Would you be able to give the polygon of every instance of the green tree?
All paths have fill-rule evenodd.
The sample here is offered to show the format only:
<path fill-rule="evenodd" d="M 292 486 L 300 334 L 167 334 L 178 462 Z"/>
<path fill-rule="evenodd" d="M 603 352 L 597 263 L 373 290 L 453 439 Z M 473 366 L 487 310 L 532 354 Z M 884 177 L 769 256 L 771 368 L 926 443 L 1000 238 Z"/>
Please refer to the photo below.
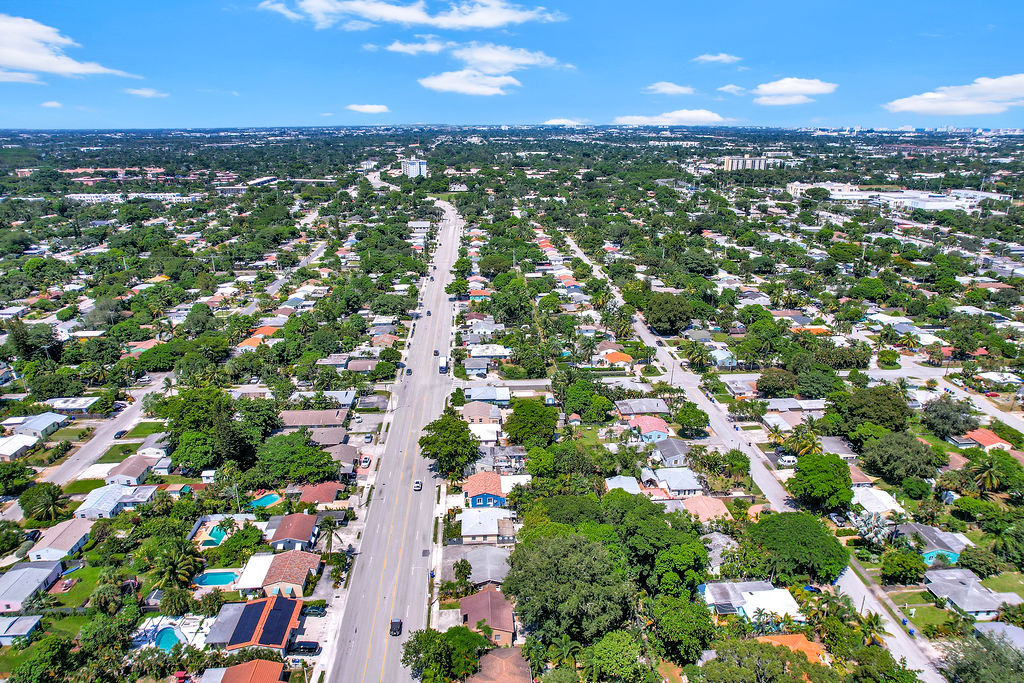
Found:
<path fill-rule="evenodd" d="M 337 465 L 323 449 L 311 441 L 309 433 L 305 428 L 296 432 L 274 436 L 266 440 L 256 452 L 256 465 L 244 475 L 249 488 L 272 488 L 287 483 L 317 483 L 335 478 L 337 474 Z"/>
<path fill-rule="evenodd" d="M 696 438 L 706 434 L 706 430 L 710 423 L 709 415 L 699 408 L 696 403 L 688 401 L 682 401 L 673 417 L 674 421 L 680 425 L 679 434 L 685 438 Z"/>
<path fill-rule="evenodd" d="M 936 467 L 943 464 L 942 456 L 938 456 L 932 449 L 918 440 L 914 435 L 904 432 L 891 432 L 883 434 L 880 438 L 870 440 L 863 449 L 862 463 L 868 471 L 882 477 L 889 482 L 898 484 L 908 477 L 930 478 L 935 476 Z"/>
<path fill-rule="evenodd" d="M 216 466 L 219 462 L 215 450 L 215 446 L 213 438 L 207 434 L 195 431 L 187 431 L 179 438 L 177 447 L 171 456 L 174 464 L 192 472 L 198 472 Z"/>
<path fill-rule="evenodd" d="M 521 399 L 513 402 L 513 411 L 506 421 L 503 429 L 509 441 L 514 444 L 522 445 L 528 449 L 537 447 L 544 448 L 552 443 L 557 422 L 557 409 L 544 405 L 541 401 L 532 399 Z"/>
<path fill-rule="evenodd" d="M 452 408 L 448 407 L 440 417 L 427 425 L 419 441 L 422 456 L 435 461 L 438 473 L 449 479 L 460 479 L 466 467 L 479 457 L 479 441 L 470 430 L 468 424 L 457 416 Z"/>
<path fill-rule="evenodd" d="M 953 640 L 946 649 L 942 669 L 948 680 L 960 683 L 987 683 L 991 681 L 1003 681 L 1017 683 L 1024 681 L 1024 654 L 1004 639 L 996 640 L 984 636 L 976 638 L 970 637 Z"/>
<path fill-rule="evenodd" d="M 611 683 L 638 683 L 656 680 L 648 665 L 642 662 L 644 648 L 639 638 L 633 633 L 621 629 L 605 634 L 589 651 L 596 669 L 600 672 L 601 680 Z"/>
<path fill-rule="evenodd" d="M 927 566 L 924 560 L 916 551 L 905 548 L 893 548 L 884 553 L 882 560 L 881 576 L 883 581 L 890 584 L 915 584 L 923 580 Z"/>
<path fill-rule="evenodd" d="M 846 549 L 813 515 L 803 512 L 784 512 L 765 517 L 749 528 L 748 537 L 764 551 L 775 571 L 785 584 L 793 578 L 806 574 L 817 580 L 833 581 L 847 565 L 849 557 Z"/>
<path fill-rule="evenodd" d="M 847 509 L 851 504 L 853 496 L 850 470 L 846 463 L 836 454 L 809 454 L 799 457 L 796 473 L 788 482 L 789 491 L 805 506 L 825 510 Z"/>
<path fill-rule="evenodd" d="M 956 400 L 948 394 L 942 394 L 941 396 L 925 404 L 922 413 L 922 419 L 926 426 L 939 438 L 945 440 L 951 436 L 962 435 L 971 430 L 975 429 L 979 426 L 979 422 L 973 415 L 973 406 L 968 399 Z"/>
<path fill-rule="evenodd" d="M 650 294 L 644 309 L 644 318 L 653 331 L 660 335 L 672 335 L 676 334 L 692 319 L 694 310 L 692 306 L 685 296 L 661 292 Z"/>
<path fill-rule="evenodd" d="M 58 519 L 63 515 L 66 509 L 66 504 L 61 488 L 55 484 L 48 482 L 44 482 L 31 487 L 20 495 L 18 501 L 24 513 L 30 518 L 43 521 L 50 521 Z"/>
<path fill-rule="evenodd" d="M 624 623 L 632 603 L 633 588 L 629 581 L 618 571 L 608 551 L 602 544 L 588 541 L 584 536 L 574 535 L 539 538 L 530 544 L 518 543 L 510 557 L 510 568 L 503 585 L 504 592 L 515 598 L 520 619 L 542 640 L 549 642 L 564 633 L 577 642 L 589 643 Z"/>
<path fill-rule="evenodd" d="M 650 613 L 654 623 L 654 631 L 664 648 L 669 659 L 680 666 L 696 662 L 717 634 L 707 606 L 700 601 L 692 601 L 664 594 L 656 597 L 650 608 Z"/>
<path fill-rule="evenodd" d="M 795 652 L 785 647 L 779 647 L 753 640 L 729 640 L 716 647 L 716 658 L 701 667 L 701 680 L 710 682 L 733 683 L 842 683 L 842 676 L 830 668 L 815 662 L 809 662 L 804 654 Z"/>

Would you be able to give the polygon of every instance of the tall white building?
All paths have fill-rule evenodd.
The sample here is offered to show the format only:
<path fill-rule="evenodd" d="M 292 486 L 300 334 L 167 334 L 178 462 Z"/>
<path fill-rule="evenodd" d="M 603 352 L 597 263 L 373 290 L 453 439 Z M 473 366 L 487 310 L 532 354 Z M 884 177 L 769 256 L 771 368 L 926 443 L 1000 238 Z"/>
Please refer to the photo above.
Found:
<path fill-rule="evenodd" d="M 401 162 L 402 173 L 406 176 L 411 178 L 418 177 L 426 177 L 428 174 L 426 161 L 413 157 L 409 159 L 402 159 Z"/>

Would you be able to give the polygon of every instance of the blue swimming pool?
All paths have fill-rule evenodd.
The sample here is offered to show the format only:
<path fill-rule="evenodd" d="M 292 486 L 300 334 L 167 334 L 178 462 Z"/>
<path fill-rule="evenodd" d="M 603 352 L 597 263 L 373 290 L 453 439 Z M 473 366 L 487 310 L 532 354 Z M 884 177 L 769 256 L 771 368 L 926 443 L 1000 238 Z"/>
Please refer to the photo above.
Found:
<path fill-rule="evenodd" d="M 171 627 L 164 627 L 156 635 L 154 642 L 157 648 L 166 651 L 170 651 L 174 645 L 181 643 L 175 628 Z"/>
<path fill-rule="evenodd" d="M 268 493 L 255 500 L 251 504 L 252 507 L 268 507 L 276 503 L 280 500 L 280 496 L 274 493 Z"/>
<path fill-rule="evenodd" d="M 227 534 L 224 530 L 219 527 L 213 527 L 209 533 L 209 538 L 202 542 L 202 547 L 216 547 L 223 541 Z"/>
<path fill-rule="evenodd" d="M 198 586 L 223 586 L 234 582 L 238 577 L 238 573 L 233 571 L 208 571 L 199 575 L 194 579 L 194 583 Z"/>

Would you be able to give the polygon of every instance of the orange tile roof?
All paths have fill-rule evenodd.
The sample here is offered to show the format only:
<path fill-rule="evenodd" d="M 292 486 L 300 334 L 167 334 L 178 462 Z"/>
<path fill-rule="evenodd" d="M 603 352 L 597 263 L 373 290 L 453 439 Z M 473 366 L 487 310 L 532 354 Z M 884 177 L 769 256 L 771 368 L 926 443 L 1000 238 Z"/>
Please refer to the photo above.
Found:
<path fill-rule="evenodd" d="M 606 361 L 612 364 L 622 362 L 631 363 L 633 360 L 632 356 L 618 351 L 612 351 L 605 356 Z"/>
<path fill-rule="evenodd" d="M 246 339 L 238 343 L 237 347 L 250 347 L 254 348 L 260 346 L 262 342 L 262 339 L 254 336 Z"/>
<path fill-rule="evenodd" d="M 1003 445 L 1010 446 L 1011 444 L 997 435 L 989 429 L 985 428 L 979 428 L 967 432 L 964 436 L 976 442 L 983 447 L 990 447 L 998 445 Z"/>
<path fill-rule="evenodd" d="M 698 520 L 702 522 L 707 522 L 717 519 L 731 519 L 731 515 L 722 500 L 708 496 L 702 495 L 697 495 L 683 500 L 683 505 L 686 510 Z"/>
<path fill-rule="evenodd" d="M 281 328 L 272 326 L 262 326 L 253 331 L 252 336 L 271 336 L 275 333 Z"/>
<path fill-rule="evenodd" d="M 221 679 L 221 683 L 275 683 L 281 680 L 284 668 L 284 663 L 258 659 L 227 667 Z"/>
<path fill-rule="evenodd" d="M 481 494 L 489 494 L 502 496 L 501 482 L 499 473 L 491 471 L 482 472 L 476 473 L 467 478 L 466 482 L 463 488 L 465 495 L 470 498 Z"/>

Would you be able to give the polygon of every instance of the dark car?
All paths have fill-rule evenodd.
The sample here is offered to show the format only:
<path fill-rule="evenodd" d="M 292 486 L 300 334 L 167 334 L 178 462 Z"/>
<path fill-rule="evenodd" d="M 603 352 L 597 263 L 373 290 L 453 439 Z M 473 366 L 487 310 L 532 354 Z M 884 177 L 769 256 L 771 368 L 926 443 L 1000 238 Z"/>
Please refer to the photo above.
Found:
<path fill-rule="evenodd" d="M 390 623 L 390 627 L 389 632 L 391 636 L 400 636 L 402 632 L 403 624 L 401 619 L 393 619 Z"/>
<path fill-rule="evenodd" d="M 412 373 L 412 369 L 410 368 L 406 368 L 405 373 L 407 375 L 411 375 Z"/>
<path fill-rule="evenodd" d="M 113 437 L 115 439 L 120 439 L 126 435 L 127 434 L 127 430 L 120 430 L 116 432 L 115 433 Z"/>
<path fill-rule="evenodd" d="M 38 541 L 41 535 L 41 531 L 38 529 L 33 529 L 25 532 L 24 537 L 25 541 Z"/>
<path fill-rule="evenodd" d="M 663 347 L 664 345 L 664 341 L 659 339 L 660 340 L 656 340 L 656 345 L 660 347 Z"/>
<path fill-rule="evenodd" d="M 315 655 L 320 652 L 320 647 L 318 643 L 313 641 L 296 641 L 290 645 L 288 653 L 300 655 Z"/>
<path fill-rule="evenodd" d="M 428 317 L 431 316 L 431 312 L 432 311 L 428 310 L 427 309 L 426 314 Z"/>
<path fill-rule="evenodd" d="M 326 606 L 322 605 L 312 605 L 310 606 L 304 606 L 302 610 L 303 616 L 320 617 L 326 616 L 327 610 Z"/>
<path fill-rule="evenodd" d="M 439 351 L 440 350 L 436 349 L 433 351 L 433 355 L 435 356 L 439 356 Z"/>

